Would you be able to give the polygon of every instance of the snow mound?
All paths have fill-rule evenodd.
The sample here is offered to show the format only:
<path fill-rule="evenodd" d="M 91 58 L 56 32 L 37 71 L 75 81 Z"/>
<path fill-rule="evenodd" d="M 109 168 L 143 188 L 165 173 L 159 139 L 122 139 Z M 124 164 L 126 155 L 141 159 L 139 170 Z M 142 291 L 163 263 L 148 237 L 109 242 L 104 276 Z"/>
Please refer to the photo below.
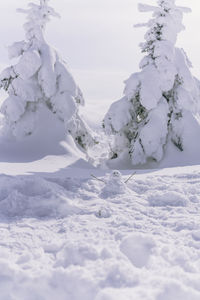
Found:
<path fill-rule="evenodd" d="M 0 270 L 1 280 L 1 299 L 3 300 L 10 299 L 8 300 L 15 299 L 17 300 L 22 299 L 39 300 L 37 299 L 52 300 L 58 299 L 61 300 L 78 300 L 82 299 L 89 300 L 94 300 L 96 293 L 96 287 L 93 279 L 88 276 L 87 272 L 82 269 L 80 270 L 66 270 L 59 268 L 53 270 L 51 275 L 49 276 L 47 267 L 46 272 L 41 269 L 40 272 L 40 276 L 36 278 L 29 274 L 27 275 L 25 271 L 21 271 L 17 265 L 12 266 L 11 264 L 7 264 L 4 260 L 0 260 L 0 264 L 1 272 Z"/>
<path fill-rule="evenodd" d="M 61 267 L 66 268 L 71 265 L 76 265 L 83 266 L 86 260 L 90 260 L 93 261 L 98 259 L 99 255 L 97 251 L 92 245 L 85 243 L 85 244 L 81 242 L 76 242 L 78 243 L 70 243 L 67 245 L 57 254 L 56 259 L 57 257 L 56 267 L 63 266 Z"/>
<path fill-rule="evenodd" d="M 147 199 L 149 203 L 150 206 L 158 207 L 167 206 L 172 206 L 176 207 L 180 206 L 185 207 L 189 202 L 186 196 L 178 192 L 174 191 L 164 192 L 166 193 L 156 191 L 153 195 L 149 195 Z"/>
<path fill-rule="evenodd" d="M 200 230 L 196 231 L 194 231 L 192 232 L 192 236 L 194 240 L 199 242 L 200 240 Z"/>
<path fill-rule="evenodd" d="M 133 294 L 132 290 L 131 292 L 127 289 L 114 289 L 108 288 L 110 289 L 106 289 L 100 292 L 95 299 L 96 300 L 114 300 L 118 299 L 123 300 L 132 300 L 133 298 Z"/>
<path fill-rule="evenodd" d="M 57 217 L 65 217 L 72 214 L 81 212 L 81 209 L 74 205 L 72 201 L 68 196 L 66 191 L 57 186 L 57 185 L 42 178 L 34 176 L 20 177 L 10 177 L 2 175 L 0 178 L 0 215 L 8 217 L 34 217 L 38 218 Z"/>
<path fill-rule="evenodd" d="M 61 155 L 68 154 L 69 156 L 76 152 L 76 148 L 71 139 L 72 138 L 65 138 L 65 131 L 61 122 L 43 105 L 41 105 L 38 114 L 37 130 L 31 135 L 26 137 L 25 139 L 14 139 L 12 135 L 5 134 L 4 127 L 0 127 L 0 142 L 1 146 L 0 151 L 0 162 L 28 162 L 38 160 L 46 156 L 51 155 Z M 64 139 L 68 145 L 68 149 L 61 145 L 64 143 Z M 69 149 L 71 144 L 71 149 Z M 51 130 L 48 129 L 51 128 Z"/>
<path fill-rule="evenodd" d="M 155 247 L 155 243 L 152 237 L 150 236 L 136 234 L 132 234 L 124 239 L 121 243 L 120 248 L 120 249 L 124 255 L 125 254 L 135 267 L 141 268 L 147 266 L 149 260 L 152 253 L 153 248 Z"/>
<path fill-rule="evenodd" d="M 178 283 L 174 281 L 170 283 L 167 283 L 162 292 L 157 296 L 156 300 L 172 300 L 176 299 L 193 300 L 199 300 L 200 295 L 195 290 L 191 289 L 186 289 Z"/>

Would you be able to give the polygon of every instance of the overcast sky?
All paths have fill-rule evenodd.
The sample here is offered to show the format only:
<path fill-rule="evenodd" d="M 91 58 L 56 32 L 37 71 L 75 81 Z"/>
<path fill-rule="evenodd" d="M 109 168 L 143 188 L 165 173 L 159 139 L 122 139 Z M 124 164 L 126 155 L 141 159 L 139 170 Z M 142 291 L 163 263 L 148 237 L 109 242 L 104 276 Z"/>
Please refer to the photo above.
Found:
<path fill-rule="evenodd" d="M 57 48 L 62 56 L 67 62 L 70 69 L 84 93 L 86 101 L 96 101 L 107 100 L 109 103 L 120 98 L 123 91 L 123 81 L 132 73 L 138 71 L 138 65 L 141 58 L 140 50 L 138 44 L 143 41 L 144 29 L 133 28 L 133 24 L 149 20 L 150 15 L 146 13 L 138 13 L 137 8 L 138 0 L 51 0 L 50 3 L 61 15 L 61 19 L 54 19 L 48 26 L 46 34 L 47 41 L 53 46 Z M 7 56 L 6 46 L 11 44 L 24 38 L 24 34 L 22 26 L 25 20 L 23 14 L 16 13 L 16 9 L 19 7 L 25 8 L 29 0 L 1 0 L 0 3 L 0 66 L 9 64 Z M 193 64 L 194 68 L 193 73 L 200 78 L 200 1 L 196 0 L 177 0 L 178 5 L 187 6 L 189 4 L 193 11 L 192 14 L 184 16 L 184 23 L 187 29 L 179 35 L 179 39 L 177 45 L 184 48 Z M 141 1 L 150 4 L 156 3 L 152 0 Z M 32 0 L 34 3 L 38 0 Z"/>

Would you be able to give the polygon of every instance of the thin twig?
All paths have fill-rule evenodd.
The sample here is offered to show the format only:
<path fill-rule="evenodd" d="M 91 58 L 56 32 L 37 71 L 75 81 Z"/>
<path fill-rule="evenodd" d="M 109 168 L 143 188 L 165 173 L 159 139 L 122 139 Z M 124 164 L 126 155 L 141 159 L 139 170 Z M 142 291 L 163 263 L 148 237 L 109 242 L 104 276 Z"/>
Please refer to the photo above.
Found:
<path fill-rule="evenodd" d="M 92 174 L 90 175 L 95 179 L 104 183 L 105 183 L 105 181 L 101 179 L 98 178 Z"/>
<path fill-rule="evenodd" d="M 128 178 L 124 183 L 126 183 L 137 173 L 135 172 L 130 176 Z"/>

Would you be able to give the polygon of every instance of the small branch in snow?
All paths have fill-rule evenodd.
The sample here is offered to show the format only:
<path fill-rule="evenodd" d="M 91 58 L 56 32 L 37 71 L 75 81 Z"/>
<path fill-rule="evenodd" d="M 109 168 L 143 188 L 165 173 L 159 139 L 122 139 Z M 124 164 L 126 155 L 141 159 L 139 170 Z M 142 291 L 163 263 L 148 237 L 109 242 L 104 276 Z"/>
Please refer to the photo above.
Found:
<path fill-rule="evenodd" d="M 137 173 L 135 171 L 132 175 L 127 178 L 124 182 L 125 184 L 129 182 L 128 181 Z M 107 183 L 103 180 L 98 178 L 92 174 L 91 173 L 91 177 L 92 177 L 97 180 L 106 184 Z"/>
<path fill-rule="evenodd" d="M 130 176 L 128 178 L 124 183 L 128 183 L 128 181 L 137 173 L 135 172 Z"/>
<path fill-rule="evenodd" d="M 107 183 L 103 180 L 98 178 L 92 174 L 90 175 L 95 179 L 104 183 Z"/>

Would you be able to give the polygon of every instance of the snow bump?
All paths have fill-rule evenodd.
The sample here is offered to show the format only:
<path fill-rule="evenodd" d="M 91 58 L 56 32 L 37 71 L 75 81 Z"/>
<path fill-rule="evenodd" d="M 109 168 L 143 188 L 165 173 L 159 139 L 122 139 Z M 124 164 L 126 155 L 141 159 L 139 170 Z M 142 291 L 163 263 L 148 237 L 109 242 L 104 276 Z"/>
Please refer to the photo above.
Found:
<path fill-rule="evenodd" d="M 174 191 L 164 192 L 166 193 L 156 191 L 154 194 L 148 196 L 147 199 L 149 203 L 150 206 L 158 207 L 171 206 L 177 207 L 181 206 L 183 207 L 187 206 L 189 202 L 186 196 L 178 192 Z"/>
<path fill-rule="evenodd" d="M 152 237 L 147 235 L 133 234 L 124 239 L 121 243 L 120 248 L 120 249 L 124 255 L 125 254 L 127 257 L 135 267 L 140 268 L 147 266 L 149 260 L 152 253 L 153 248 L 155 247 L 155 243 Z"/>

